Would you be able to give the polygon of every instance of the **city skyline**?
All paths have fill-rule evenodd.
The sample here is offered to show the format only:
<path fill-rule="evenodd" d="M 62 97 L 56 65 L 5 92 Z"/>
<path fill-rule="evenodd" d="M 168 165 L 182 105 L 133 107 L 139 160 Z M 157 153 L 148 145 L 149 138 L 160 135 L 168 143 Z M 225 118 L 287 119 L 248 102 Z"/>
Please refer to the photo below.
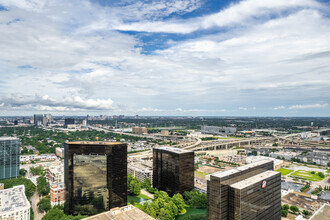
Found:
<path fill-rule="evenodd" d="M 321 0 L 295 0 L 290 2 L 282 0 L 207 1 L 193 0 L 165 1 L 131 1 L 127 0 L 111 2 L 102 0 L 64 1 L 42 1 L 32 0 L 14 1 L 0 0 L 0 43 L 2 52 L 0 56 L 0 116 L 21 115 L 30 115 L 37 113 L 60 115 L 113 114 L 164 116 L 330 116 L 330 66 L 328 65 L 330 53 L 330 10 L 329 1 Z"/>

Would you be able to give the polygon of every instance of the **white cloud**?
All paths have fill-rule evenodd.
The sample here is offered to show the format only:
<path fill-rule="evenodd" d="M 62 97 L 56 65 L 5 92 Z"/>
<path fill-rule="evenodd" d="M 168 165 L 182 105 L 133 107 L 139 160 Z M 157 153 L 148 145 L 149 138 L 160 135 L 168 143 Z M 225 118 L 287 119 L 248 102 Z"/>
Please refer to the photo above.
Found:
<path fill-rule="evenodd" d="M 324 104 L 314 104 L 298 105 L 293 105 L 288 108 L 290 109 L 303 109 L 318 108 L 324 108 L 328 106 L 328 104 L 326 103 L 322 103 Z"/>
<path fill-rule="evenodd" d="M 36 95 L 33 97 L 28 97 L 18 94 L 13 94 L 9 97 L 3 98 L 0 99 L 1 106 L 7 108 L 12 108 L 17 110 L 22 109 L 22 110 L 31 109 L 43 111 L 72 111 L 103 110 L 114 110 L 113 101 L 110 99 L 84 99 L 78 96 L 66 96 L 59 99 L 52 98 L 46 95 L 42 96 Z"/>
<path fill-rule="evenodd" d="M 33 103 L 13 107 L 0 102 L 1 109 L 24 108 L 49 110 L 71 108 L 60 101 L 68 97 L 67 103 L 75 103 L 87 102 L 86 106 L 79 104 L 77 108 L 89 109 L 111 109 L 113 103 L 125 105 L 129 111 L 173 113 L 218 114 L 237 110 L 237 106 L 255 106 L 259 109 L 288 106 L 304 97 L 304 103 L 319 103 L 330 98 L 330 68 L 328 64 L 330 47 L 330 20 L 319 7 L 321 3 L 311 0 L 274 1 L 250 0 L 238 2 L 215 14 L 187 19 L 162 19 L 172 13 L 185 13 L 198 7 L 199 1 L 162 1 L 158 4 L 150 3 L 150 8 L 135 1 L 124 10 L 117 7 L 100 7 L 85 1 L 21 1 L 0 1 L 1 5 L 8 7 L 9 11 L 0 11 L 0 66 L 0 97 L 6 97 L 11 93 L 20 93 L 33 98 L 27 99 Z M 169 41 L 164 48 L 147 55 L 140 54 L 140 46 L 149 42 L 142 42 L 132 34 L 119 33 L 113 29 L 122 26 L 127 26 L 133 30 L 188 33 L 215 27 L 228 27 L 225 32 L 206 34 L 202 33 L 195 38 L 185 40 L 180 38 L 190 35 L 178 35 L 178 41 Z M 16 67 L 30 65 L 32 69 L 20 69 Z M 254 110 L 254 108 L 241 107 L 241 110 Z M 48 93 L 51 98 L 39 98 Z M 36 93 L 41 95 L 37 100 L 33 97 Z M 125 19 L 124 13 L 132 15 Z M 240 28 L 230 28 L 239 24 Z M 276 14 L 275 18 L 266 16 Z M 133 19 L 141 22 L 132 23 Z M 149 37 L 154 40 L 151 32 Z M 326 5 L 321 6 L 328 9 Z"/>
<path fill-rule="evenodd" d="M 249 109 L 245 107 L 240 107 L 238 109 L 240 110 L 244 110 L 245 111 Z"/>
<path fill-rule="evenodd" d="M 309 0 L 293 0 L 289 1 L 285 0 L 244 0 L 234 4 L 233 4 L 217 13 L 187 20 L 187 21 L 176 20 L 168 21 L 141 22 L 129 23 L 122 23 L 114 25 L 114 29 L 130 31 L 162 32 L 171 33 L 190 33 L 202 29 L 206 29 L 214 27 L 225 27 L 231 25 L 244 25 L 256 19 L 264 16 L 268 17 L 272 14 L 280 15 L 282 10 L 285 10 L 301 8 L 318 8 L 322 6 L 317 1 Z"/>
<path fill-rule="evenodd" d="M 277 110 L 285 109 L 287 107 L 283 106 L 277 106 L 272 109 Z"/>

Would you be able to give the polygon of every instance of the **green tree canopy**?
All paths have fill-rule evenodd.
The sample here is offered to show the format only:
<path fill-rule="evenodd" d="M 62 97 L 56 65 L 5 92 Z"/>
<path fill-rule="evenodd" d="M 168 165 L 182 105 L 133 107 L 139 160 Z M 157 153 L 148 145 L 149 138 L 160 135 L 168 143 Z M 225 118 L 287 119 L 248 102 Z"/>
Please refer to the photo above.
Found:
<path fill-rule="evenodd" d="M 45 211 L 46 212 L 50 210 L 51 208 L 51 204 L 49 198 L 42 198 L 38 203 L 37 205 L 39 210 L 41 211 Z"/>

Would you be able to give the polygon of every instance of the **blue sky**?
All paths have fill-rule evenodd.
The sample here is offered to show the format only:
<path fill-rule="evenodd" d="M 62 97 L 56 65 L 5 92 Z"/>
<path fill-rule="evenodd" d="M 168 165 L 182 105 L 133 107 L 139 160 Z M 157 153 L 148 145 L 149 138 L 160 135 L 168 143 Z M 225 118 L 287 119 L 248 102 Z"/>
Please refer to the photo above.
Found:
<path fill-rule="evenodd" d="M 131 0 L 117 1 L 95 0 L 43 0 L 0 0 L 0 115 L 27 115 L 39 112 L 57 115 L 113 114 L 140 115 L 272 116 L 330 116 L 330 1 L 304 0 L 247 0 L 243 1 L 205 0 L 172 0 L 145 1 Z"/>

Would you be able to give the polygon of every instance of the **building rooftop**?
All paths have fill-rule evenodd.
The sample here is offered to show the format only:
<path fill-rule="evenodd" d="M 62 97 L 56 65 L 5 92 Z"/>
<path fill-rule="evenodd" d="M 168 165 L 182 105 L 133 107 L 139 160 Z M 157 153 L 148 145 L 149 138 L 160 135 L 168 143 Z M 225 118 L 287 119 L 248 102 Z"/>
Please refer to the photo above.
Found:
<path fill-rule="evenodd" d="M 14 137 L 0 137 L 0 141 L 14 140 L 20 141 L 19 140 L 21 139 Z"/>
<path fill-rule="evenodd" d="M 60 166 L 52 166 L 48 168 L 51 173 L 59 174 L 64 173 L 64 166 L 62 165 L 58 165 Z"/>
<path fill-rule="evenodd" d="M 210 180 L 210 176 L 213 175 L 211 176 L 219 177 L 219 178 L 234 174 L 260 165 L 274 161 L 268 159 L 266 160 L 262 160 L 239 167 L 224 171 L 220 171 L 206 176 L 206 180 Z"/>
<path fill-rule="evenodd" d="M 83 220 L 154 220 L 154 218 L 153 218 L 139 209 L 131 205 L 130 205 L 119 208 L 114 208 L 109 211 L 105 212 L 92 216 L 86 218 Z"/>
<path fill-rule="evenodd" d="M 171 152 L 177 153 L 182 154 L 180 153 L 185 153 L 194 152 L 192 151 L 179 148 L 169 147 L 158 147 L 154 148 L 154 149 L 166 151 Z"/>
<path fill-rule="evenodd" d="M 256 175 L 241 181 L 233 184 L 231 186 L 232 188 L 241 189 L 245 188 L 256 183 L 273 176 L 278 174 L 280 172 L 272 171 L 266 171 L 264 172 Z"/>
<path fill-rule="evenodd" d="M 27 199 L 25 193 L 25 189 L 24 185 L 18 185 L 20 186 L 15 186 L 12 188 L 1 190 L 0 191 L 0 213 L 3 214 L 7 212 L 11 212 L 16 210 L 17 208 L 30 207 L 30 204 Z"/>
<path fill-rule="evenodd" d="M 100 141 L 75 141 L 73 142 L 67 142 L 67 144 L 72 145 L 76 145 L 74 144 L 79 145 L 114 145 L 125 144 L 120 142 L 116 142 Z"/>
<path fill-rule="evenodd" d="M 329 220 L 330 212 L 330 205 L 326 204 L 324 204 L 318 211 L 314 213 L 314 215 L 309 219 L 312 220 Z"/>
<path fill-rule="evenodd" d="M 56 190 L 65 189 L 65 187 L 64 183 L 57 183 L 59 184 L 54 184 L 50 186 L 51 191 L 52 190 Z"/>

